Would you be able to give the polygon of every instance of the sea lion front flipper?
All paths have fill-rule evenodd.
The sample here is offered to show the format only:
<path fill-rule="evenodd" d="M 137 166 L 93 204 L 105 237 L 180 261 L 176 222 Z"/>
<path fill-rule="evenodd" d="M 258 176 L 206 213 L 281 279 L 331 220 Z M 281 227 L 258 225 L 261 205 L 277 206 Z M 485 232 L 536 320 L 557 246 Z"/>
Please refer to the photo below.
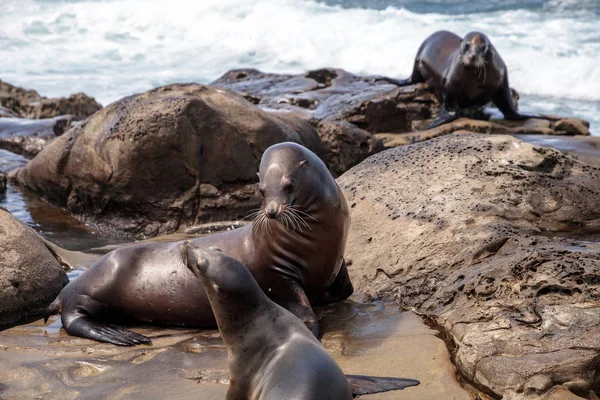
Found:
<path fill-rule="evenodd" d="M 406 378 L 376 377 L 357 375 L 345 375 L 351 387 L 353 397 L 360 395 L 364 395 L 395 390 L 401 390 L 406 387 L 419 385 L 420 383 L 418 380 Z"/>
<path fill-rule="evenodd" d="M 138 344 L 151 344 L 151 340 L 147 337 L 124 329 L 115 325 L 104 325 L 84 316 L 73 319 L 68 325 L 65 325 L 65 329 L 70 335 L 77 336 L 103 342 L 124 346 L 130 346 Z"/>
<path fill-rule="evenodd" d="M 326 305 L 345 300 L 346 299 L 353 294 L 354 289 L 351 281 L 349 275 L 345 261 L 343 261 L 339 271 L 335 279 L 327 289 L 314 304 L 318 306 Z"/>
<path fill-rule="evenodd" d="M 317 337 L 319 333 L 319 322 L 313 310 L 310 302 L 304 290 L 298 282 L 292 279 L 282 279 L 276 287 L 271 288 L 267 291 L 267 295 L 275 302 L 292 313 Z"/>
<path fill-rule="evenodd" d="M 115 325 L 106 325 L 93 319 L 92 316 L 101 314 L 105 312 L 105 305 L 88 295 L 77 295 L 64 304 L 61 311 L 61 318 L 64 329 L 71 335 L 119 345 L 124 346 L 131 346 L 137 344 L 151 344 L 150 338 L 124 329 Z"/>
<path fill-rule="evenodd" d="M 520 114 L 516 108 L 512 97 L 508 83 L 506 75 L 501 85 L 498 89 L 492 96 L 492 101 L 501 112 L 506 120 L 525 120 L 531 118 L 541 118 L 540 116 L 534 115 L 530 115 Z"/>

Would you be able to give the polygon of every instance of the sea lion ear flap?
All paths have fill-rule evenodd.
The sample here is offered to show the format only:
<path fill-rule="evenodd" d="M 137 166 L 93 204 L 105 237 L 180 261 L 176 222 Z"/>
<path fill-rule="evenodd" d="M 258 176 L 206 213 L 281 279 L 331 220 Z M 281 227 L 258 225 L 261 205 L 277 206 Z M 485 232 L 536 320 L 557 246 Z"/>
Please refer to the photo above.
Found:
<path fill-rule="evenodd" d="M 308 163 L 308 160 L 303 160 L 302 161 L 301 160 L 299 164 L 301 167 L 305 167 Z"/>

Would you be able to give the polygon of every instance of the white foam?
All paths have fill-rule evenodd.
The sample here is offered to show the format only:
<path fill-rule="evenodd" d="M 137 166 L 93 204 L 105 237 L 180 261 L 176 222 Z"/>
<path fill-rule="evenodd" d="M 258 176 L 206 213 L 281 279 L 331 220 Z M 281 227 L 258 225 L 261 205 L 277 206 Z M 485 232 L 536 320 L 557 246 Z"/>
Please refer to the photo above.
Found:
<path fill-rule="evenodd" d="M 462 35 L 472 30 L 481 30 L 488 35 L 508 65 L 512 85 L 524 94 L 596 101 L 600 101 L 600 24 L 592 18 L 585 20 L 522 10 L 456 16 L 436 14 L 416 14 L 405 10 L 390 8 L 383 10 L 345 9 L 308 1 L 288 0 L 209 0 L 195 1 L 173 0 L 168 3 L 160 0 L 112 0 L 69 2 L 38 2 L 31 0 L 3 0 L 0 26 L 0 78 L 54 96 L 83 91 L 96 97 L 104 104 L 129 94 L 174 81 L 209 82 L 231 68 L 254 67 L 271 72 L 296 72 L 327 66 L 341 67 L 353 72 L 405 77 L 410 73 L 414 56 L 422 40 L 435 30 L 448 29 Z"/>

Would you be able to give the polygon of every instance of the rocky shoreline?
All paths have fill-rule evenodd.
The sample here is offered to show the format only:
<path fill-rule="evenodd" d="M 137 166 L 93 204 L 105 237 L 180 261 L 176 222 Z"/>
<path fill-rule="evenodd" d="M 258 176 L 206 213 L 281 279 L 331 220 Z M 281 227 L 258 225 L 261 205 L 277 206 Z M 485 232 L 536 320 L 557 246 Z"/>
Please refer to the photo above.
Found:
<path fill-rule="evenodd" d="M 472 116 L 485 119 L 463 119 L 426 131 L 419 131 L 439 109 L 439 102 L 425 83 L 400 88 L 338 69 L 324 69 L 297 75 L 275 75 L 249 69 L 231 71 L 210 85 L 174 84 L 127 97 L 103 108 L 83 93 L 64 99 L 48 99 L 0 81 L 0 148 L 32 158 L 25 166 L 8 172 L 8 183 L 32 193 L 111 234 L 141 238 L 180 232 L 200 223 L 240 219 L 261 203 L 254 184 L 262 151 L 274 143 L 291 140 L 312 149 L 327 165 L 348 199 L 352 222 L 346 252 L 350 275 L 358 293 L 368 298 L 390 300 L 427 318 L 443 331 L 459 373 L 485 397 L 508 399 L 550 399 L 587 398 L 600 388 L 599 296 L 600 240 L 600 138 L 589 136 L 589 123 L 576 118 L 551 116 L 517 123 L 487 118 L 487 110 L 472 110 Z M 0 229 L 26 232 L 27 240 L 5 233 L 1 247 L 12 256 L 0 268 L 2 272 L 0 327 L 12 326 L 41 317 L 41 307 L 67 282 L 56 252 L 7 212 L 3 210 Z M 45 288 L 20 304 L 15 300 L 24 290 L 22 285 Z M 25 256 L 47 261 L 43 275 L 30 267 Z M 6 185 L 6 177 L 0 176 L 0 194 Z"/>

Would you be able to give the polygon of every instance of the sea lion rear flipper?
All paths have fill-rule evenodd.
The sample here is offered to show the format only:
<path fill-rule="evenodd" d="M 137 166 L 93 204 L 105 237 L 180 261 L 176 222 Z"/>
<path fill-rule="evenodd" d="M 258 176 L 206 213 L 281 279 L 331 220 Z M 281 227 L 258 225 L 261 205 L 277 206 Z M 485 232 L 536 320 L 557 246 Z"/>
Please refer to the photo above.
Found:
<path fill-rule="evenodd" d="M 429 124 L 421 130 L 426 130 L 431 129 L 446 123 L 452 122 L 460 117 L 460 112 L 458 109 L 455 111 L 449 112 L 446 107 L 445 103 L 443 103 L 439 113 L 435 120 Z"/>
<path fill-rule="evenodd" d="M 130 346 L 138 344 L 151 344 L 151 340 L 147 337 L 124 329 L 115 325 L 105 325 L 86 317 L 81 316 L 74 319 L 65 326 L 65 330 L 71 335 L 91 339 L 102 342 L 110 343 L 123 346 Z"/>
<path fill-rule="evenodd" d="M 364 395 L 395 390 L 400 390 L 410 386 L 415 386 L 421 384 L 418 380 L 406 378 L 376 377 L 357 375 L 345 375 L 351 387 L 352 393 L 354 397 L 358 395 Z"/>
<path fill-rule="evenodd" d="M 382 76 L 375 79 L 375 82 L 379 81 L 383 81 L 400 87 L 407 86 L 413 84 L 411 80 L 411 78 L 399 80 L 387 77 Z"/>

